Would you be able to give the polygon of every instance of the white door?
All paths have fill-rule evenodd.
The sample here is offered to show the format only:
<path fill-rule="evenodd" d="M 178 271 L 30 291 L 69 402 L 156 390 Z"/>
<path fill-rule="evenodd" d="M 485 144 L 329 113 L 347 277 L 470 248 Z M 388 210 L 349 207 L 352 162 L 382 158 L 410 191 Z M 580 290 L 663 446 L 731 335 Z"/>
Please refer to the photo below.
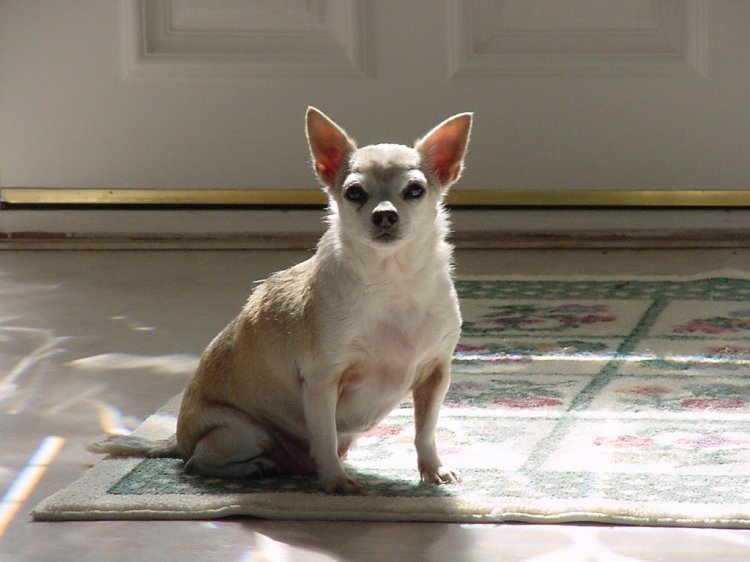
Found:
<path fill-rule="evenodd" d="M 409 143 L 447 115 L 464 110 L 477 113 L 463 190 L 742 190 L 750 178 L 750 39 L 750 2 L 739 0 L 419 0 L 0 0 L 0 187 L 62 187 L 184 189 L 315 189 L 303 133 L 303 113 L 312 104 L 329 114 L 362 143 L 387 140 Z"/>

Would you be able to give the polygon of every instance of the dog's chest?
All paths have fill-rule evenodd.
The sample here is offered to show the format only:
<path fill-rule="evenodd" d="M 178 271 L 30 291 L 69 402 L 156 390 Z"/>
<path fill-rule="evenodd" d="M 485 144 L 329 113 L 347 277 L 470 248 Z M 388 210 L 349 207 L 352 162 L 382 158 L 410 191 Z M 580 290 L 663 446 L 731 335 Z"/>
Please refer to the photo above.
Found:
<path fill-rule="evenodd" d="M 362 306 L 358 312 L 356 327 L 349 335 L 347 367 L 340 378 L 339 389 L 339 421 L 352 428 L 365 429 L 400 402 L 413 385 L 421 367 L 440 357 L 450 354 L 455 343 L 459 322 L 456 304 L 449 289 L 440 299 L 406 298 L 374 301 L 371 306 Z"/>
<path fill-rule="evenodd" d="M 453 311 L 454 307 L 449 291 L 430 291 L 429 299 L 417 291 L 404 291 L 385 293 L 364 303 L 360 308 L 354 336 L 354 344 L 359 347 L 365 358 L 369 357 L 377 362 L 391 363 L 403 367 L 439 345 L 442 334 L 451 329 L 456 322 Z"/>

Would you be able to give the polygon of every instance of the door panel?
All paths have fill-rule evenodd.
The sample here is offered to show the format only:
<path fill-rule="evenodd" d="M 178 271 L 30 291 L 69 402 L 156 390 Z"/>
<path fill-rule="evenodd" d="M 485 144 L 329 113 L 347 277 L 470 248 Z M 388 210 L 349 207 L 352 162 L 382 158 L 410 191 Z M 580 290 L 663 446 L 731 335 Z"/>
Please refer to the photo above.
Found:
<path fill-rule="evenodd" d="M 493 190 L 745 190 L 750 169 L 745 147 L 750 146 L 750 40 L 750 3 L 745 1 L 667 0 L 411 0 L 404 2 L 369 2 L 365 0 L 101 0 L 4 0 L 0 2 L 0 187 L 65 187 L 215 189 L 314 189 L 303 131 L 303 113 L 309 103 L 327 112 L 362 143 L 386 140 L 408 143 L 454 111 L 477 112 L 466 174 L 460 189 Z"/>

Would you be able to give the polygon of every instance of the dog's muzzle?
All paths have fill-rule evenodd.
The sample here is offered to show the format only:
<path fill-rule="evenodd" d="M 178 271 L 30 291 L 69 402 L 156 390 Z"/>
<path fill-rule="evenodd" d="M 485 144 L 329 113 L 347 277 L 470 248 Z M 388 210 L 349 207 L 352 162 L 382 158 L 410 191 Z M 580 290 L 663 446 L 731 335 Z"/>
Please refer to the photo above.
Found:
<path fill-rule="evenodd" d="M 372 213 L 371 219 L 372 223 L 372 235 L 374 239 L 380 242 L 390 242 L 399 239 L 398 228 L 399 215 L 395 207 L 392 203 L 386 201 L 381 203 L 376 206 Z"/>
<path fill-rule="evenodd" d="M 384 229 L 389 229 L 393 227 L 398 221 L 398 215 L 395 211 L 386 210 L 382 211 L 377 211 L 373 213 L 372 220 L 373 224 L 377 227 Z"/>

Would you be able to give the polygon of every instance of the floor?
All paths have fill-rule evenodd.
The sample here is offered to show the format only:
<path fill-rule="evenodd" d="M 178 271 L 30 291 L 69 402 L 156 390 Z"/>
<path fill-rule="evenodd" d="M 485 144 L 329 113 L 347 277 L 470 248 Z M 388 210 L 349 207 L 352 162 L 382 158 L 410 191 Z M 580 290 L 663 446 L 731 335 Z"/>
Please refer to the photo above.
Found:
<path fill-rule="evenodd" d="M 647 561 L 750 560 L 750 531 L 588 526 L 565 526 L 273 522 L 239 518 L 206 522 L 106 522 L 32 523 L 26 515 L 36 503 L 79 477 L 98 458 L 84 451 L 84 446 L 112 428 L 132 428 L 181 389 L 199 352 L 238 310 L 255 280 L 305 258 L 305 253 L 273 251 L 199 252 L 0 252 L 0 494 L 0 559 L 11 561 L 165 560 L 270 561 L 423 561 L 535 560 L 540 561 Z M 458 274 L 502 274 L 681 275 L 727 268 L 750 271 L 750 250 L 615 251 L 464 251 L 457 254 Z M 62 437 L 49 461 L 32 461 L 35 452 L 47 436 Z"/>

